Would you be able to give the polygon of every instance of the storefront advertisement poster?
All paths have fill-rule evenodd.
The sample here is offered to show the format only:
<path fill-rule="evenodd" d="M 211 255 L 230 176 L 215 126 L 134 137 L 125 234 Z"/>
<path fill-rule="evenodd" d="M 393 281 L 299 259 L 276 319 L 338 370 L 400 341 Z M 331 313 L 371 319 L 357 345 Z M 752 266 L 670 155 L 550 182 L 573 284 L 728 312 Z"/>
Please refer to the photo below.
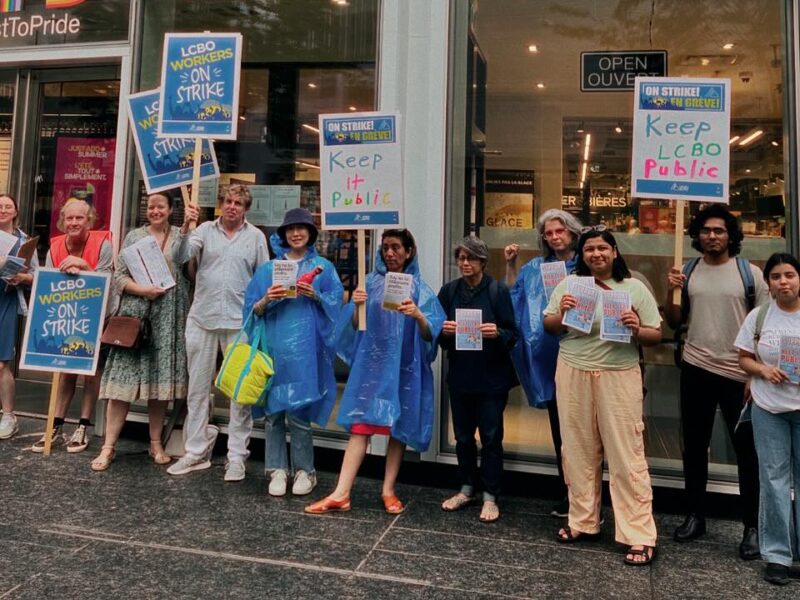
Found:
<path fill-rule="evenodd" d="M 636 77 L 634 103 L 634 122 L 632 162 L 632 197 L 685 200 L 724 203 L 728 203 L 729 169 L 730 110 L 731 85 L 729 79 Z"/>
<path fill-rule="evenodd" d="M 395 113 L 366 112 L 362 113 L 319 115 L 320 143 L 320 164 L 322 229 L 368 229 L 403 226 L 403 211 L 402 146 L 399 138 L 400 116 Z"/>
<path fill-rule="evenodd" d="M 114 172 L 116 138 L 111 138 L 58 137 L 57 145 L 50 232 L 54 235 L 60 235 L 56 226 L 61 208 L 68 198 L 73 197 L 83 200 L 93 206 L 97 213 L 97 220 L 92 229 L 100 230 L 109 228 Z"/>
<path fill-rule="evenodd" d="M 160 93 L 159 89 L 129 95 L 128 100 L 128 113 L 140 166 L 142 171 L 147 192 L 152 193 L 171 189 L 191 183 L 193 172 L 195 142 L 187 138 L 166 138 L 157 136 L 158 109 Z M 219 177 L 219 170 L 212 140 L 203 140 L 200 180 Z"/>
<path fill-rule="evenodd" d="M 77 275 L 70 275 L 55 269 L 41 268 L 35 272 L 28 317 L 23 342 L 20 368 L 42 371 L 94 375 L 97 368 L 100 350 L 100 341 L 106 308 L 110 277 L 108 273 L 81 272 Z"/>
<path fill-rule="evenodd" d="M 242 43 L 242 35 L 237 33 L 199 34 L 182 34 L 170 33 L 165 35 L 161 83 L 160 110 L 157 130 L 160 137 L 181 137 L 235 140 L 237 136 L 240 70 Z"/>
<path fill-rule="evenodd" d="M 300 207 L 301 193 L 301 186 L 297 185 L 249 185 L 252 198 L 252 204 L 250 209 L 247 213 L 247 220 L 254 225 L 270 227 L 276 227 L 280 226 L 287 210 Z"/>

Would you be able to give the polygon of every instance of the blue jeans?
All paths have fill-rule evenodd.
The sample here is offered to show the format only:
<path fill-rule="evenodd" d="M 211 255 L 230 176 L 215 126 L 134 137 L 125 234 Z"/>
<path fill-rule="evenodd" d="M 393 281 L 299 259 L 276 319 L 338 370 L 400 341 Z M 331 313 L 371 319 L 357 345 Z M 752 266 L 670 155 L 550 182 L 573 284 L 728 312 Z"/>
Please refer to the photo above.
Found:
<path fill-rule="evenodd" d="M 309 473 L 314 473 L 313 448 L 313 437 L 310 423 L 284 411 L 267 416 L 265 427 L 265 471 L 283 470 L 293 473 L 303 470 Z M 289 466 L 289 458 L 287 454 L 286 436 L 287 420 L 289 431 L 291 435 L 291 470 Z"/>
<path fill-rule="evenodd" d="M 798 556 L 797 544 L 800 537 L 800 498 L 796 498 L 800 490 L 800 410 L 775 414 L 765 411 L 754 404 L 752 411 L 752 420 L 760 473 L 759 539 L 762 560 L 791 567 L 794 556 Z M 792 508 L 791 492 L 793 478 L 796 499 Z"/>

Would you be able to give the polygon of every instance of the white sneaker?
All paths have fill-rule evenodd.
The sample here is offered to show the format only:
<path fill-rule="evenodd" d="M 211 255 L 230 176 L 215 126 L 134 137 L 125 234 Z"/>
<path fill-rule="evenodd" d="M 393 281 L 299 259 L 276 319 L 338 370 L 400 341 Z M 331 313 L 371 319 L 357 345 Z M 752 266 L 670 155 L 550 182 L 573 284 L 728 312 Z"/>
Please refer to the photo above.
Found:
<path fill-rule="evenodd" d="M 0 439 L 9 439 L 18 432 L 18 424 L 16 416 L 12 413 L 3 413 L 2 417 L 0 417 Z"/>
<path fill-rule="evenodd" d="M 86 426 L 79 424 L 69 441 L 66 448 L 68 453 L 76 453 L 83 452 L 89 446 L 89 437 Z"/>
<path fill-rule="evenodd" d="M 60 425 L 54 427 L 52 431 L 51 442 L 51 449 L 61 445 L 65 444 L 66 440 L 62 432 L 62 428 Z M 42 434 L 40 439 L 31 446 L 31 451 L 35 453 L 43 453 L 45 449 L 46 436 L 46 432 Z"/>
<path fill-rule="evenodd" d="M 207 469 L 211 467 L 211 462 L 205 457 L 197 457 L 189 455 L 185 455 L 167 469 L 167 473 L 171 475 L 183 475 L 195 471 Z"/>
<path fill-rule="evenodd" d="M 224 481 L 229 482 L 236 482 L 244 480 L 246 472 L 244 462 L 240 460 L 234 460 L 227 462 L 225 470 Z"/>
<path fill-rule="evenodd" d="M 303 470 L 299 470 L 295 475 L 292 490 L 292 495 L 306 495 L 312 492 L 317 483 L 316 474 L 312 473 L 310 474 Z"/>
<path fill-rule="evenodd" d="M 287 489 L 287 471 L 279 469 L 272 472 L 268 489 L 269 496 L 285 496 Z"/>

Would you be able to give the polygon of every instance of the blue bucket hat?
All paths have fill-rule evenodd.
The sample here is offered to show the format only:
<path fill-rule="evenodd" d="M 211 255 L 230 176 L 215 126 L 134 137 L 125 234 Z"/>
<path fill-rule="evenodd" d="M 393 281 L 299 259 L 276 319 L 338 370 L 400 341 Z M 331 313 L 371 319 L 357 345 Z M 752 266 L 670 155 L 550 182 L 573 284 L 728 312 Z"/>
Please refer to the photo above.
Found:
<path fill-rule="evenodd" d="M 285 232 L 288 227 L 294 225 L 305 225 L 309 231 L 309 247 L 314 245 L 318 236 L 318 230 L 311 214 L 306 208 L 292 208 L 287 211 L 284 217 L 283 223 L 278 227 L 277 232 L 282 242 L 286 243 L 286 239 Z"/>

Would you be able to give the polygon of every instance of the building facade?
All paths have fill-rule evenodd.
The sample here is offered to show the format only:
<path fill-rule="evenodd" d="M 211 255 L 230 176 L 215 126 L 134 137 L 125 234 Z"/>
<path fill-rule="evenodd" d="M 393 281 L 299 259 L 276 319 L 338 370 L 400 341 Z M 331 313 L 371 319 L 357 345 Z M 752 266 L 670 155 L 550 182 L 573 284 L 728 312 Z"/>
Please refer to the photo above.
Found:
<path fill-rule="evenodd" d="M 588 224 L 603 223 L 614 231 L 628 264 L 650 282 L 660 302 L 665 298 L 665 274 L 672 259 L 675 213 L 669 202 L 630 198 L 633 89 L 634 74 L 731 78 L 732 88 L 730 203 L 747 233 L 742 255 L 761 264 L 775 250 L 797 251 L 797 0 L 744 0 L 655 3 L 643 0 L 180 0 L 13 0 L 0 3 L 0 189 L 20 198 L 22 228 L 40 236 L 40 252 L 45 253 L 60 205 L 68 195 L 90 200 L 118 242 L 144 219 L 144 191 L 124 109 L 127 95 L 159 86 L 163 34 L 168 32 L 239 31 L 244 37 L 238 140 L 216 144 L 222 178 L 200 190 L 206 218 L 212 218 L 217 194 L 230 182 L 255 184 L 266 196 L 279 185 L 284 200 L 319 212 L 319 152 L 316 127 L 318 113 L 395 109 L 403 115 L 406 224 L 418 239 L 423 276 L 436 288 L 458 274 L 449 249 L 454 239 L 476 231 L 491 247 L 490 273 L 504 275 L 503 246 L 520 243 L 523 259 L 536 255 L 539 241 L 531 226 L 546 208 L 565 208 Z M 682 486 L 678 423 L 678 380 L 670 331 L 664 330 L 664 343 L 646 352 L 648 394 L 645 403 L 648 457 L 656 485 Z M 546 413 L 529 407 L 519 390 L 513 391 L 506 414 L 508 469 L 556 473 Z M 436 371 L 438 408 L 434 440 L 423 460 L 453 463 L 455 459 L 440 358 Z M 326 233 L 320 237 L 320 250 L 336 263 L 346 287 L 354 286 L 355 252 L 351 235 Z M 734 453 L 718 426 L 712 445 L 711 477 L 718 490 L 735 491 Z M 25 411 L 44 412 L 42 380 L 22 371 Z M 342 448 L 345 436 L 333 423 L 315 435 L 319 445 Z M 252 219 L 268 233 L 276 218 L 266 209 Z M 226 401 L 217 398 L 217 419 L 225 423 Z"/>

